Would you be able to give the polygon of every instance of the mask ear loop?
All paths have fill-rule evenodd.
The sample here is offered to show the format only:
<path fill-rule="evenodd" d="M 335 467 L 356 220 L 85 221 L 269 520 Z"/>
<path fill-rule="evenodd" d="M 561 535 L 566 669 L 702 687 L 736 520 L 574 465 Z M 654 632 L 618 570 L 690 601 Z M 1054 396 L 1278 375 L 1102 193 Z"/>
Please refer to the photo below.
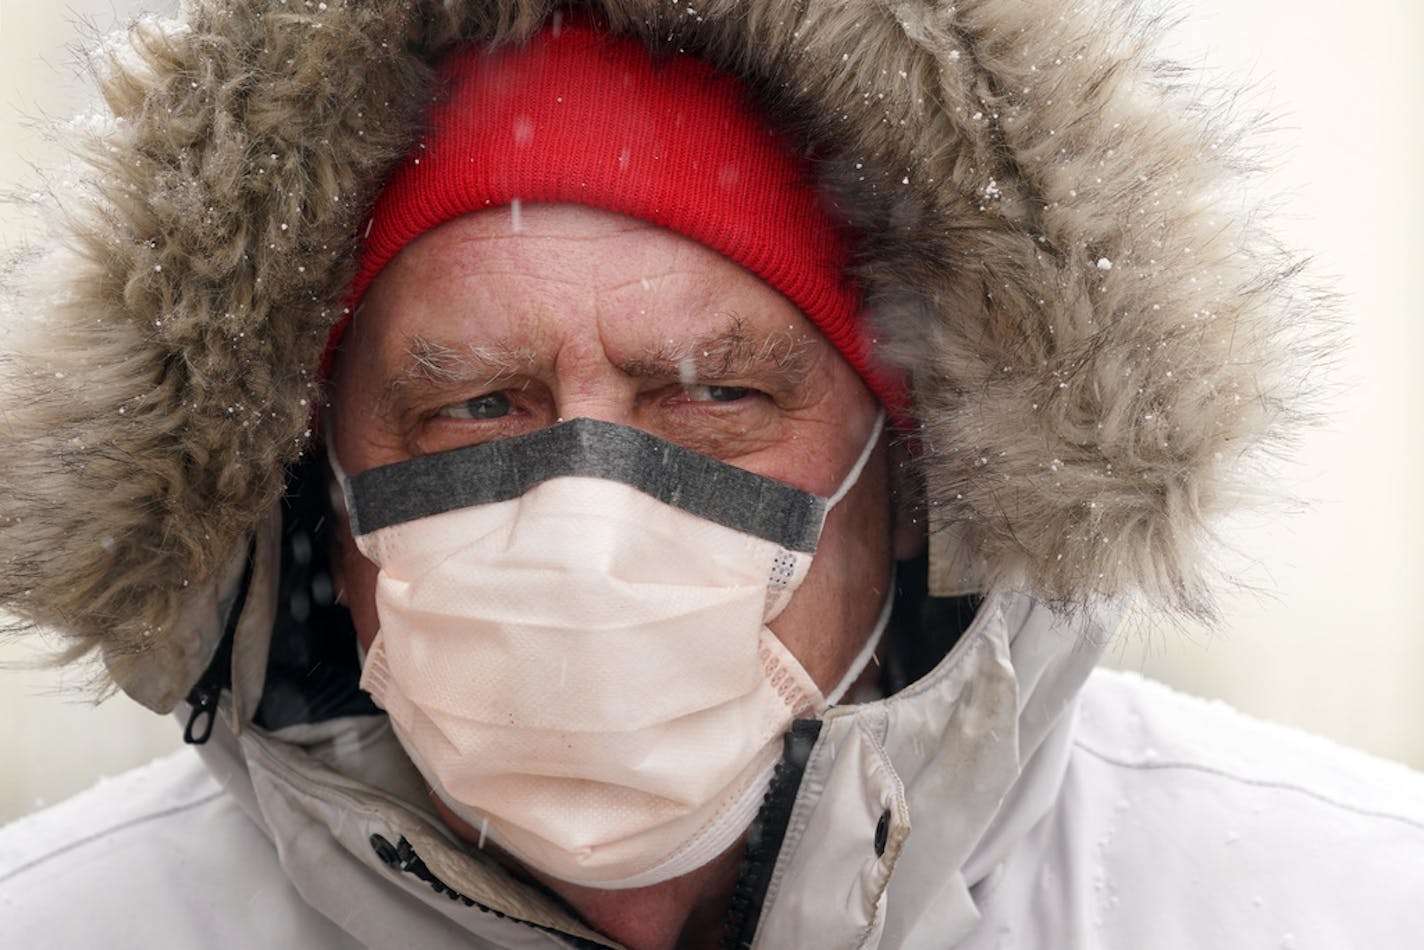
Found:
<path fill-rule="evenodd" d="M 328 485 L 329 502 L 336 516 L 345 518 L 349 523 L 351 518 L 352 502 L 348 478 L 337 456 L 331 434 L 333 430 L 330 409 L 322 413 L 321 425 L 327 465 L 339 489 L 339 494 Z M 355 644 L 359 667 L 364 671 L 368 652 L 361 642 L 359 637 L 355 637 Z M 338 499 L 342 506 L 340 511 L 335 510 Z"/>
<path fill-rule="evenodd" d="M 887 417 L 883 406 L 878 412 L 868 438 L 855 462 L 833 494 L 828 497 L 812 496 L 825 503 L 819 512 L 820 522 L 816 529 L 818 539 L 826 517 L 856 484 L 879 441 Z M 764 619 L 768 622 L 775 619 L 787 605 L 791 596 L 785 585 L 769 587 L 766 611 Z M 781 555 L 787 559 L 786 564 L 791 565 L 804 562 L 810 555 L 782 550 Z"/>
<path fill-rule="evenodd" d="M 870 434 L 857 460 L 834 493 L 827 499 L 826 512 L 828 513 L 844 498 L 857 482 L 879 441 L 886 417 L 885 409 L 881 408 L 878 412 Z"/>
<path fill-rule="evenodd" d="M 892 565 L 890 584 L 876 622 L 863 647 L 849 666 L 839 682 L 825 697 L 825 703 L 828 707 L 837 704 L 860 677 L 871 662 L 883 638 L 893 611 L 894 595 L 896 587 L 896 568 Z"/>
<path fill-rule="evenodd" d="M 332 438 L 333 427 L 329 409 L 323 414 L 322 423 L 326 462 L 340 489 L 340 496 L 343 507 L 343 512 L 348 521 L 352 521 L 353 501 L 348 477 L 340 463 L 336 453 Z"/>
<path fill-rule="evenodd" d="M 864 671 L 873 658 L 886 630 L 893 608 L 895 584 L 895 569 L 892 564 L 891 581 L 876 622 L 865 643 L 838 683 L 825 697 L 825 706 L 829 707 L 839 701 Z M 829 513 L 848 493 L 857 482 L 879 442 L 887 415 L 882 407 L 877 414 L 869 436 L 862 449 L 858 458 L 837 489 L 826 501 L 825 511 Z"/>

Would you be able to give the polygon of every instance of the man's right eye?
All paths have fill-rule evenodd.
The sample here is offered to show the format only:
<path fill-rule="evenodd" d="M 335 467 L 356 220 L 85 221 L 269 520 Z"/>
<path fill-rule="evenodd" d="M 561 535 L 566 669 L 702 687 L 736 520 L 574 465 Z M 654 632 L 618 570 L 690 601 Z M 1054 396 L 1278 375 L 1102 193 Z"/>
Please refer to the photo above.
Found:
<path fill-rule="evenodd" d="M 503 391 L 486 394 L 442 407 L 436 414 L 443 418 L 479 420 L 487 420 L 501 418 L 510 413 L 511 405 L 508 397 Z"/>

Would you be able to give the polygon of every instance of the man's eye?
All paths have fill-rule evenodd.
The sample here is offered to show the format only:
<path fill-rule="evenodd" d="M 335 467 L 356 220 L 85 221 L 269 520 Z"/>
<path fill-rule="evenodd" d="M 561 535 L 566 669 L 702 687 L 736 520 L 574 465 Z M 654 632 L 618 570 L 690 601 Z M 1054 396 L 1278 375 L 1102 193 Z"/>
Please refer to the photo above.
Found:
<path fill-rule="evenodd" d="M 481 420 L 497 419 L 507 415 L 511 408 L 508 396 L 502 392 L 494 392 L 443 407 L 439 410 L 438 415 L 445 418 Z"/>
<path fill-rule="evenodd" d="M 745 398 L 752 394 L 753 390 L 748 387 L 705 385 L 690 385 L 685 387 L 687 394 L 692 401 L 703 402 L 734 402 Z"/>

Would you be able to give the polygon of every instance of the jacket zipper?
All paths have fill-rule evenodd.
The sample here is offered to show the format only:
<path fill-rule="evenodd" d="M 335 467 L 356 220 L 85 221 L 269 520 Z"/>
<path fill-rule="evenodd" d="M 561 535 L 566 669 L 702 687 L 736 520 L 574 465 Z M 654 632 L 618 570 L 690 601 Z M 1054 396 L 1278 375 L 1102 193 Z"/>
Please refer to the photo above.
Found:
<path fill-rule="evenodd" d="M 373 834 L 370 839 L 373 849 L 381 860 L 393 869 L 409 874 L 430 886 L 432 890 L 468 907 L 474 907 L 499 919 L 506 919 L 552 935 L 580 950 L 609 950 L 608 945 L 565 933 L 555 928 L 537 924 L 511 916 L 488 906 L 455 890 L 434 874 L 417 854 L 408 840 L 403 835 L 394 846 L 383 835 Z"/>
<path fill-rule="evenodd" d="M 744 950 L 751 947 L 762 913 L 772 873 L 781 850 L 806 766 L 823 724 L 817 719 L 795 720 L 784 737 L 783 757 L 777 765 L 760 809 L 748 832 L 747 847 L 729 903 L 722 943 L 723 950 Z"/>
<path fill-rule="evenodd" d="M 185 698 L 191 709 L 183 735 L 186 744 L 204 745 L 210 738 L 214 727 L 222 691 L 231 686 L 231 664 L 236 627 L 242 614 L 252 576 L 255 547 L 255 540 L 249 546 L 243 572 L 236 595 L 225 617 L 223 635 L 208 666 Z"/>

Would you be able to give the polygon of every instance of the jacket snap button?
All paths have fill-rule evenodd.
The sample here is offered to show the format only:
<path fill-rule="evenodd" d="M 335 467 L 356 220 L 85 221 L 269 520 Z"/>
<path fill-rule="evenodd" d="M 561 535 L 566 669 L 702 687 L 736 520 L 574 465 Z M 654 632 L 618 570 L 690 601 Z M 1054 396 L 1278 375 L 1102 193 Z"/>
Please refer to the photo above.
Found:
<path fill-rule="evenodd" d="M 399 862 L 399 857 L 396 849 L 388 839 L 377 833 L 370 836 L 369 841 L 376 855 L 385 864 L 394 868 Z"/>
<path fill-rule="evenodd" d="M 881 815 L 876 826 L 874 840 L 874 847 L 877 857 L 883 856 L 887 842 L 891 815 L 890 811 L 887 808 Z"/>

